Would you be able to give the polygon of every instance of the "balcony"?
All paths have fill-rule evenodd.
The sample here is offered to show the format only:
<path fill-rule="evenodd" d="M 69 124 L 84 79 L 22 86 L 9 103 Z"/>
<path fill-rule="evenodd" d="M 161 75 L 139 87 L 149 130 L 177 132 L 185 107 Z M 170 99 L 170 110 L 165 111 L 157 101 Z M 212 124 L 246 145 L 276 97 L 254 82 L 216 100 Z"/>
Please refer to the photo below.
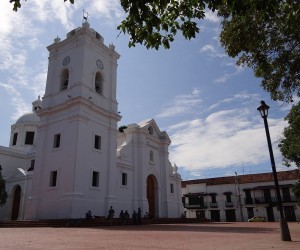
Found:
<path fill-rule="evenodd" d="M 254 204 L 254 202 L 253 198 L 246 198 L 244 199 L 245 205 L 251 204 Z"/>
<path fill-rule="evenodd" d="M 210 202 L 210 208 L 218 208 L 218 206 L 217 202 Z"/>
<path fill-rule="evenodd" d="M 234 206 L 233 202 L 227 202 L 226 200 L 225 205 L 225 207 L 233 207 Z"/>
<path fill-rule="evenodd" d="M 204 203 L 198 204 L 191 204 L 185 203 L 184 208 L 191 209 L 207 209 L 207 204 L 205 201 Z"/>
<path fill-rule="evenodd" d="M 297 202 L 297 200 L 295 196 L 283 196 L 282 198 L 282 202 L 285 203 L 293 202 Z"/>
<path fill-rule="evenodd" d="M 276 204 L 277 202 L 277 197 L 255 197 L 254 200 L 255 198 L 255 203 L 258 204 Z"/>

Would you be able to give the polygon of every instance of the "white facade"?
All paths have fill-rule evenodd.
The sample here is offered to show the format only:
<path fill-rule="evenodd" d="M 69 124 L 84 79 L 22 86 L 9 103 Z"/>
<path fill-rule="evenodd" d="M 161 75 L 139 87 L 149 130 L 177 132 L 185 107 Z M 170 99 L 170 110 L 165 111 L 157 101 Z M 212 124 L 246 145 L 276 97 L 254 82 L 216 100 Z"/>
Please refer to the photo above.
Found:
<path fill-rule="evenodd" d="M 182 183 L 182 189 L 184 210 L 187 218 L 205 218 L 214 221 L 245 221 L 255 216 L 260 216 L 264 217 L 269 221 L 279 221 L 280 215 L 278 208 L 274 182 L 272 173 L 263 173 L 259 174 L 254 174 L 203 179 L 184 181 Z M 292 190 L 293 185 L 297 182 L 300 176 L 298 170 L 277 172 L 281 196 L 282 204 L 285 217 L 288 221 L 300 221 L 300 207 Z"/>
<path fill-rule="evenodd" d="M 107 215 L 109 207 L 113 206 L 117 215 L 122 208 L 130 213 L 140 207 L 143 213 L 148 212 L 151 217 L 180 217 L 183 210 L 181 200 L 181 178 L 177 171 L 176 165 L 172 166 L 168 157 L 168 148 L 171 142 L 166 132 L 161 132 L 154 120 L 145 121 L 139 124 L 130 124 L 127 128 L 118 130 L 117 124 L 121 119 L 116 98 L 117 82 L 117 61 L 120 56 L 115 50 L 113 45 L 105 46 L 102 37 L 85 22 L 82 26 L 69 32 L 65 40 L 56 39 L 52 45 L 48 46 L 49 54 L 49 61 L 46 88 L 43 100 L 38 100 L 33 103 L 33 113 L 24 115 L 12 126 L 10 144 L 9 148 L 0 147 L 0 163 L 3 169 L 2 174 L 6 181 L 8 196 L 7 204 L 0 210 L 0 220 L 19 219 L 51 219 L 84 217 L 87 211 L 91 210 L 94 215 L 101 216 Z"/>

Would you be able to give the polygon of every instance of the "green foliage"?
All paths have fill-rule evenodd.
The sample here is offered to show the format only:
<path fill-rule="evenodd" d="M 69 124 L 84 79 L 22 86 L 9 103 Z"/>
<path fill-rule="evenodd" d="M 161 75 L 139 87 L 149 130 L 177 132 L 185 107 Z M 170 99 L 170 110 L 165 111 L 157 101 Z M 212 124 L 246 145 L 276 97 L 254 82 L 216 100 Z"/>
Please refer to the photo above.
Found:
<path fill-rule="evenodd" d="M 253 68 L 256 77 L 262 78 L 262 86 L 266 91 L 270 93 L 273 100 L 281 100 L 289 102 L 293 101 L 293 94 L 300 94 L 300 15 L 300 4 L 298 0 L 282 1 L 272 0 L 268 1 L 258 0 L 246 0 L 242 1 L 232 1 L 231 5 L 224 5 L 220 6 L 218 15 L 223 17 L 221 36 L 221 43 L 230 57 L 239 57 L 237 65 L 246 65 Z"/>
<path fill-rule="evenodd" d="M 170 48 L 170 43 L 174 41 L 174 37 L 179 30 L 185 38 L 188 39 L 194 38 L 200 30 L 197 24 L 197 20 L 205 18 L 205 10 L 206 2 L 210 2 L 212 1 L 196 0 L 187 0 L 183 1 L 169 0 L 120 0 L 121 4 L 127 15 L 126 19 L 122 21 L 118 28 L 122 32 L 126 33 L 130 35 L 129 47 L 135 46 L 135 44 L 142 44 L 146 46 L 146 48 L 153 48 L 158 49 L 161 45 L 165 48 Z"/>
<path fill-rule="evenodd" d="M 5 181 L 2 177 L 2 169 L 0 164 L 0 207 L 4 205 L 6 203 L 7 195 L 5 183 Z"/>
<path fill-rule="evenodd" d="M 127 129 L 127 126 L 123 126 L 125 125 L 121 126 L 120 126 L 118 130 L 120 131 L 118 132 L 124 132 L 124 129 Z"/>
<path fill-rule="evenodd" d="M 13 9 L 14 11 L 18 11 L 19 8 L 21 8 L 21 0 L 9 0 L 11 4 L 12 2 L 13 4 Z M 72 4 L 74 4 L 74 0 L 69 0 L 69 2 Z M 64 2 L 68 1 L 68 0 L 64 0 Z M 28 0 L 24 0 L 22 1 L 26 1 Z"/>
<path fill-rule="evenodd" d="M 20 1 L 22 0 L 10 0 L 10 4 L 11 3 L 15 4 L 13 6 L 13 10 L 16 11 L 20 8 L 21 8 L 21 5 Z"/>
<path fill-rule="evenodd" d="M 298 204 L 300 205 L 300 180 L 298 180 L 298 181 L 293 188 L 294 189 L 292 189 L 297 199 Z"/>
<path fill-rule="evenodd" d="M 298 104 L 293 106 L 286 118 L 284 119 L 288 121 L 288 126 L 284 129 L 283 136 L 284 137 L 280 140 L 279 147 L 281 152 L 283 156 L 284 163 L 287 167 L 291 165 L 291 163 L 295 163 L 297 167 L 299 167 L 300 169 L 300 102 L 298 102 Z"/>

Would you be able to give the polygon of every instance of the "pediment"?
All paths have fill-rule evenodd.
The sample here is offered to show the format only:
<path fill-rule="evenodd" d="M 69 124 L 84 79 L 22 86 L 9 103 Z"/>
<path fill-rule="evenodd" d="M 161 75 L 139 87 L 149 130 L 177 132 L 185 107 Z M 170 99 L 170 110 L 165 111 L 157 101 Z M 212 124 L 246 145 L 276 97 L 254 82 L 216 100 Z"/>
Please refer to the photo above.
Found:
<path fill-rule="evenodd" d="M 158 126 L 154 119 L 149 119 L 151 120 L 146 120 L 139 123 L 140 128 L 144 130 L 150 136 L 152 136 L 156 138 L 162 139 L 164 138 L 170 140 L 166 132 L 165 131 L 161 131 Z"/>

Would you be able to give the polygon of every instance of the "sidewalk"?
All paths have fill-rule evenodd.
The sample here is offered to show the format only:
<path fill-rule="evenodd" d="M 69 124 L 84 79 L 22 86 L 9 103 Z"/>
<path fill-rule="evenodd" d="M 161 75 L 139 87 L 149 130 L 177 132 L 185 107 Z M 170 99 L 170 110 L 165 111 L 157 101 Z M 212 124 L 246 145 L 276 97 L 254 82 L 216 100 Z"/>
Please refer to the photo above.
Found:
<path fill-rule="evenodd" d="M 300 249 L 300 224 L 296 222 L 292 223 L 288 223 L 291 235 L 292 241 L 290 242 L 281 241 L 278 222 L 255 223 L 239 222 L 223 222 L 218 223 L 188 224 L 177 224 L 135 225 L 89 228 L 53 228 L 49 227 L 43 228 L 0 228 L 0 249 L 120 249 L 146 249 L 150 250 L 155 249 L 170 249 L 174 250 L 195 249 L 279 249 L 285 250 L 292 249 Z"/>

